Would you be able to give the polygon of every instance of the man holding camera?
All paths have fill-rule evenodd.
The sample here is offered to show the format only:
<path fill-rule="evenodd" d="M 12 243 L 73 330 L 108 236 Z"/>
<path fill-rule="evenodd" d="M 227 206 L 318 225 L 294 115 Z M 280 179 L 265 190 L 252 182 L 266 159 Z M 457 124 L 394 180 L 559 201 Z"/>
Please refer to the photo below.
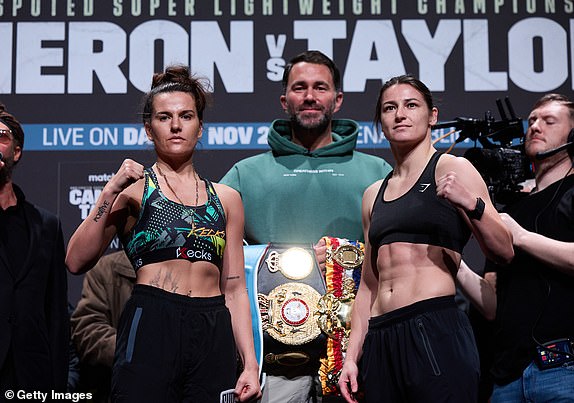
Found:
<path fill-rule="evenodd" d="M 574 103 L 563 95 L 547 94 L 537 101 L 528 118 L 528 127 L 525 139 L 525 152 L 535 168 L 535 187 L 531 193 L 507 208 L 501 217 L 513 234 L 515 257 L 509 266 L 497 267 L 497 331 L 494 337 L 494 361 L 492 372 L 495 382 L 491 403 L 527 401 L 545 402 L 556 401 L 572 401 L 574 394 L 574 166 Z"/>

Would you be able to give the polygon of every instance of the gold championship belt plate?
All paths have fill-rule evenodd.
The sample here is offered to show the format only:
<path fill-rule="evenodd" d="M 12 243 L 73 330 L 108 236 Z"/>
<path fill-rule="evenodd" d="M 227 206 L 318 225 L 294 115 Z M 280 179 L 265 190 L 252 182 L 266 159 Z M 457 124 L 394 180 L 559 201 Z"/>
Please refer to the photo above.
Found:
<path fill-rule="evenodd" d="M 258 293 L 258 299 L 261 315 L 263 329 L 275 340 L 288 345 L 302 345 L 318 337 L 321 331 L 316 320 L 316 312 L 321 295 L 312 287 L 303 283 L 289 282 L 278 286 L 271 291 L 268 296 Z"/>
<path fill-rule="evenodd" d="M 317 312 L 315 313 L 318 324 L 321 330 L 331 338 L 336 338 L 339 334 L 339 332 L 343 332 L 343 340 L 345 343 L 342 350 L 346 350 L 346 346 L 351 328 L 351 313 L 355 295 L 354 291 L 355 285 L 353 279 L 347 277 L 342 281 L 344 282 L 342 295 L 336 296 L 334 292 L 329 292 L 319 299 Z"/>

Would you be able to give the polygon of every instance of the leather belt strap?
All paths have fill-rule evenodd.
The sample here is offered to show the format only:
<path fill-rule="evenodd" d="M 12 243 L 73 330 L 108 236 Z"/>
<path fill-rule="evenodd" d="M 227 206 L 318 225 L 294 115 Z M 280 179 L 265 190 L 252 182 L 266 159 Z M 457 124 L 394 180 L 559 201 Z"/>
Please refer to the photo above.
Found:
<path fill-rule="evenodd" d="M 278 364 L 286 366 L 294 366 L 303 365 L 307 363 L 310 359 L 309 355 L 304 352 L 294 351 L 295 352 L 290 352 L 274 354 L 275 353 L 269 353 L 265 355 L 265 361 L 270 364 Z"/>

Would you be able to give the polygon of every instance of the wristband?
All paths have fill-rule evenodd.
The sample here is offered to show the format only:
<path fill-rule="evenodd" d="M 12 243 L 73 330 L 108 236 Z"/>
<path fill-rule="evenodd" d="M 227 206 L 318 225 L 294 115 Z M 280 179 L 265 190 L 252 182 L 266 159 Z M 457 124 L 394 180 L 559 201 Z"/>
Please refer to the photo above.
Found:
<path fill-rule="evenodd" d="M 485 203 L 482 199 L 482 198 L 478 197 L 476 200 L 476 204 L 474 209 L 471 211 L 467 211 L 466 214 L 470 220 L 471 219 L 480 220 L 484 212 L 485 208 Z"/>

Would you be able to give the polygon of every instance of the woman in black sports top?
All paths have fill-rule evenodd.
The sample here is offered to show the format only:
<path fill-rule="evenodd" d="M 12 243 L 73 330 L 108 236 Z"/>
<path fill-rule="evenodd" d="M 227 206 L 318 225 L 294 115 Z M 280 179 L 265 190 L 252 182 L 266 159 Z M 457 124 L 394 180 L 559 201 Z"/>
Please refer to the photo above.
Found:
<path fill-rule="evenodd" d="M 147 168 L 127 158 L 116 173 L 103 189 L 93 210 L 71 237 L 65 262 L 72 273 L 82 273 L 92 268 L 117 233 L 136 271 L 137 277 L 133 293 L 122 314 L 118 328 L 112 380 L 112 400 L 124 402 L 177 402 L 186 401 L 219 402 L 221 393 L 231 391 L 239 401 L 247 401 L 260 396 L 259 371 L 254 349 L 248 295 L 246 289 L 242 243 L 244 220 L 242 203 L 239 194 L 229 187 L 199 177 L 193 165 L 193 153 L 202 133 L 207 89 L 183 66 L 170 66 L 162 73 L 154 74 L 151 91 L 144 96 L 143 123 L 149 140 L 153 142 L 157 157 L 155 164 Z M 242 360 L 242 372 L 237 379 L 237 352 Z"/>
<path fill-rule="evenodd" d="M 459 310 L 454 302 L 455 282 L 463 248 L 472 232 L 486 256 L 499 262 L 509 262 L 513 256 L 511 238 L 490 200 L 486 186 L 480 175 L 467 159 L 437 153 L 431 142 L 431 128 L 437 121 L 438 111 L 426 86 L 411 75 L 394 77 L 382 86 L 377 104 L 375 122 L 381 128 L 389 142 L 396 164 L 388 177 L 373 184 L 364 193 L 362 209 L 366 249 L 360 286 L 353 307 L 351 336 L 339 385 L 347 401 L 354 403 L 360 377 L 367 402 L 472 402 L 477 400 L 479 368 L 478 356 L 471 328 L 465 313 Z"/>

